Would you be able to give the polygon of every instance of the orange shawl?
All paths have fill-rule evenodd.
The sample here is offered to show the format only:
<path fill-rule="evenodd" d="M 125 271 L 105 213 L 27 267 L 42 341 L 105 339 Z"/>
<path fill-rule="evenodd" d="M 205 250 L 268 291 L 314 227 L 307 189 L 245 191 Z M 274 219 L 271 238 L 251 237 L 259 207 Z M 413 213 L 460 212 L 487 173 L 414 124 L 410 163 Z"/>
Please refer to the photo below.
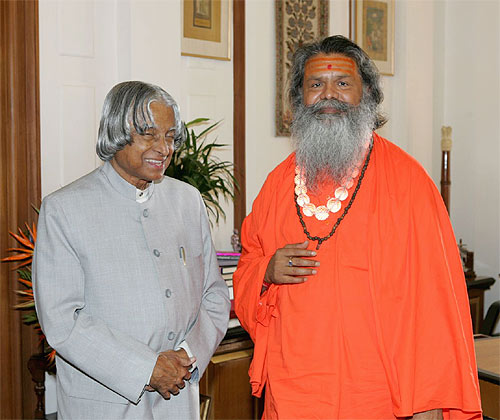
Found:
<path fill-rule="evenodd" d="M 293 199 L 295 155 L 291 155 L 269 175 L 242 228 L 243 252 L 234 278 L 235 308 L 240 321 L 255 342 L 254 357 L 249 371 L 253 394 L 259 397 L 266 384 L 266 400 L 264 418 L 385 418 L 402 417 L 437 408 L 444 408 L 445 418 L 462 419 L 479 417 L 481 409 L 466 285 L 453 231 L 443 202 L 431 179 L 416 161 L 397 147 L 374 133 L 374 145 L 370 162 L 356 200 L 332 238 L 322 244 L 317 257 L 321 264 L 316 275 L 299 285 L 272 285 L 261 297 L 260 292 L 267 264 L 276 250 L 289 243 L 303 242 L 306 238 L 298 219 Z M 332 214 L 326 222 L 304 217 L 309 232 L 314 236 L 327 235 L 338 216 Z M 326 203 L 327 193 L 310 198 L 315 204 Z M 316 241 L 308 247 L 315 249 Z"/>

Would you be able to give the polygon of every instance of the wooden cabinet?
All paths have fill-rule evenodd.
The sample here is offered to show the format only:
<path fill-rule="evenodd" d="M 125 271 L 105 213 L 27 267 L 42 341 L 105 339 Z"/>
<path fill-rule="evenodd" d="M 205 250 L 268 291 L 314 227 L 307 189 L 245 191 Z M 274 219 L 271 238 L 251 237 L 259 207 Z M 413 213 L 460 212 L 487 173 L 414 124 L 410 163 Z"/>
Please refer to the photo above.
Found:
<path fill-rule="evenodd" d="M 500 419 L 500 406 L 499 402 L 500 394 L 500 337 L 492 337 L 488 338 L 475 338 L 475 347 L 481 397 L 484 418 Z"/>
<path fill-rule="evenodd" d="M 466 282 L 468 294 L 473 327 L 473 331 L 475 334 L 479 333 L 483 321 L 484 301 L 484 293 L 495 283 L 495 279 L 491 277 L 475 277 L 471 278 L 466 278 Z"/>
<path fill-rule="evenodd" d="M 210 410 L 207 418 L 215 420 L 226 419 L 259 419 L 262 414 L 263 401 L 252 396 L 249 381 L 248 371 L 253 353 L 253 345 L 245 331 L 240 328 L 234 331 L 230 330 L 212 358 L 200 382 L 200 394 L 210 397 Z"/>

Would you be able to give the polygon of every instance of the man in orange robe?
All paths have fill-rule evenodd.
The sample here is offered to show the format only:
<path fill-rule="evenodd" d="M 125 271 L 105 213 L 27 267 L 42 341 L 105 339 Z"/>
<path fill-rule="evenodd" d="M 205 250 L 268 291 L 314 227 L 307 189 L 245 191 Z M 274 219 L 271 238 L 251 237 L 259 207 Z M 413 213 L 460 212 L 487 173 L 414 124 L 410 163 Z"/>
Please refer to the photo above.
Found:
<path fill-rule="evenodd" d="M 265 386 L 265 419 L 392 419 L 396 418 L 459 419 L 481 418 L 481 410 L 467 291 L 455 238 L 441 197 L 424 169 L 409 155 L 372 131 L 386 122 L 377 109 L 383 98 L 377 69 L 363 51 L 345 37 L 336 36 L 299 48 L 295 55 L 291 75 L 290 97 L 294 111 L 292 133 L 298 148 L 269 175 L 242 227 L 243 252 L 234 279 L 236 313 L 255 344 L 253 361 L 249 372 L 253 395 L 260 396 Z"/>

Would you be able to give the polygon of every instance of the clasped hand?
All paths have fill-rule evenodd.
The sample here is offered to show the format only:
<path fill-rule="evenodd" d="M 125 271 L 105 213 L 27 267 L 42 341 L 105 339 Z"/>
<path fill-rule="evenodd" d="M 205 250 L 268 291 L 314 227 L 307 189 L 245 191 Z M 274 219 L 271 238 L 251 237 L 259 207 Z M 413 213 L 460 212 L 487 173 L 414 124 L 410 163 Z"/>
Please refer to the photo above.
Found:
<path fill-rule="evenodd" d="M 150 384 L 146 388 L 147 391 L 158 391 L 164 399 L 170 399 L 171 394 L 176 396 L 185 386 L 185 380 L 189 380 L 191 376 L 190 370 L 193 363 L 197 360 L 194 358 L 189 358 L 185 350 L 181 348 L 175 351 L 171 350 L 166 351 L 159 354 L 157 361 L 150 380 Z"/>
<path fill-rule="evenodd" d="M 316 274 L 317 271 L 311 267 L 319 267 L 321 262 L 306 257 L 315 257 L 317 252 L 306 249 L 310 241 L 306 241 L 302 243 L 288 244 L 277 250 L 269 262 L 265 275 L 264 281 L 267 283 L 281 284 L 296 283 L 302 283 L 306 281 L 308 276 Z M 290 260 L 292 265 L 289 264 Z"/>

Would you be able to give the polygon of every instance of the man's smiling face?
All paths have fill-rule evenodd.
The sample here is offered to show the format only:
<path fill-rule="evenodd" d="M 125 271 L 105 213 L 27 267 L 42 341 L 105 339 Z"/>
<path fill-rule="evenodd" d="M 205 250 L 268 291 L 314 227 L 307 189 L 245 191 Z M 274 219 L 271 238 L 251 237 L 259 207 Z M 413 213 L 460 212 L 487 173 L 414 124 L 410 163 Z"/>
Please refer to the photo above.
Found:
<path fill-rule="evenodd" d="M 144 134 L 138 134 L 133 126 L 131 130 L 131 134 L 132 142 L 116 153 L 111 162 L 116 171 L 127 181 L 139 189 L 145 189 L 150 181 L 161 179 L 171 160 L 174 151 L 175 125 L 175 117 L 172 108 L 160 102 L 151 102 L 150 107 L 155 127 L 146 130 Z"/>
<path fill-rule="evenodd" d="M 355 61 L 344 55 L 336 53 L 328 54 L 321 53 L 312 57 L 306 62 L 304 74 L 303 91 L 304 105 L 309 106 L 317 103 L 322 100 L 334 98 L 342 102 L 356 106 L 360 103 L 363 94 L 362 83 Z M 334 113 L 339 112 L 333 108 L 325 107 L 319 112 L 324 113 Z"/>

